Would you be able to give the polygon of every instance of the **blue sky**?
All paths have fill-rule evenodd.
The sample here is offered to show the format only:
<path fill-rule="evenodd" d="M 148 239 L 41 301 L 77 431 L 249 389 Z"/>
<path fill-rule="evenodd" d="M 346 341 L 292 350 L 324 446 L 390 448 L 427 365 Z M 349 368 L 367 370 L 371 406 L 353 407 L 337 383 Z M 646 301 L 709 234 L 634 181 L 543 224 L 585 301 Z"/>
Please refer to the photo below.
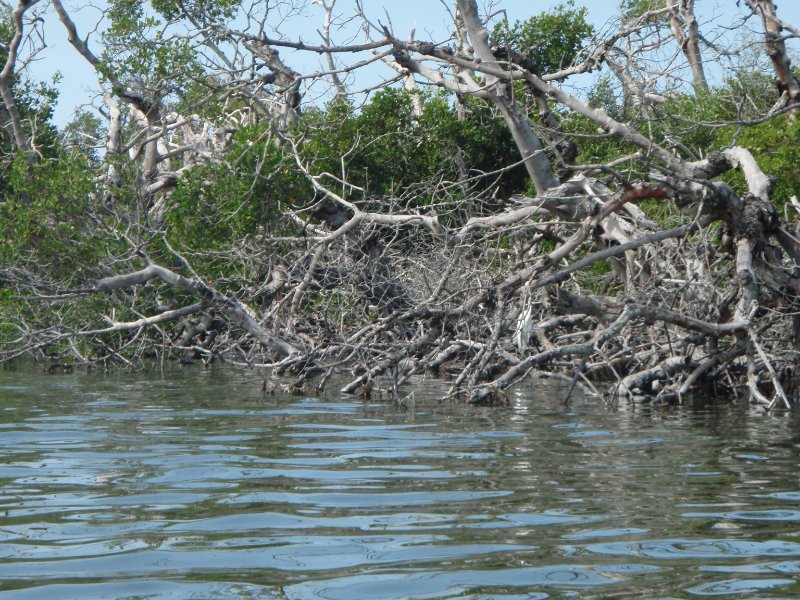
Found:
<path fill-rule="evenodd" d="M 61 126 L 67 122 L 77 106 L 87 102 L 97 91 L 96 77 L 87 63 L 66 43 L 66 34 L 53 13 L 46 16 L 46 53 L 34 66 L 34 76 L 39 79 L 48 79 L 58 70 L 62 75 L 61 96 L 56 115 L 56 123 Z M 397 33 L 404 37 L 415 27 L 417 39 L 433 39 L 446 35 L 449 28 L 449 16 L 441 0 L 404 0 L 391 2 L 384 0 L 362 0 L 366 10 L 373 19 L 385 21 L 387 12 Z M 705 30 L 716 24 L 729 24 L 744 12 L 735 5 L 737 0 L 696 0 L 696 8 L 701 26 Z M 550 9 L 563 0 L 495 0 L 494 9 L 505 9 L 511 20 L 520 19 Z M 587 7 L 590 20 L 601 31 L 617 13 L 619 0 L 576 0 L 575 5 Z M 69 0 L 65 3 L 69 9 L 83 8 L 73 14 L 82 37 L 96 23 L 98 12 L 82 0 Z M 310 11 L 314 16 L 294 22 L 292 36 L 301 36 L 314 42 L 319 39 L 315 32 L 321 26 L 322 10 L 311 7 Z M 783 0 L 778 3 L 778 13 L 785 20 L 800 27 L 800 0 Z M 299 57 L 285 51 L 281 54 L 289 64 L 298 70 L 316 68 L 319 58 L 314 55 Z M 353 0 L 338 0 L 338 6 L 345 12 Z M 446 0 L 447 6 L 452 6 L 452 0 Z M 94 49 L 98 49 L 96 35 Z"/>

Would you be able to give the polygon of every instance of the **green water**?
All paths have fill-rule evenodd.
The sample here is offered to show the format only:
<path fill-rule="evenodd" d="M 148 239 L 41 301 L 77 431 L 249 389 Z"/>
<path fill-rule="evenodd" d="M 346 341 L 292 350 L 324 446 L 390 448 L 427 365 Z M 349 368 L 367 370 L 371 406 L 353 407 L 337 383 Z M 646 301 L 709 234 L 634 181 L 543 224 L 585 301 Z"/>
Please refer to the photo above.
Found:
<path fill-rule="evenodd" d="M 437 382 L 416 382 L 405 405 L 360 402 L 334 393 L 325 398 L 260 397 L 260 378 L 255 372 L 222 368 L 210 371 L 192 368 L 167 374 L 47 375 L 36 369 L 0 370 L 0 599 L 187 598 L 394 599 L 415 598 L 506 599 L 583 598 L 794 598 L 800 596 L 800 420 L 788 414 L 768 415 L 737 403 L 660 409 L 625 404 L 611 407 L 596 400 L 577 398 L 565 408 L 560 388 L 540 384 L 514 394 L 511 408 L 478 409 L 440 403 Z"/>

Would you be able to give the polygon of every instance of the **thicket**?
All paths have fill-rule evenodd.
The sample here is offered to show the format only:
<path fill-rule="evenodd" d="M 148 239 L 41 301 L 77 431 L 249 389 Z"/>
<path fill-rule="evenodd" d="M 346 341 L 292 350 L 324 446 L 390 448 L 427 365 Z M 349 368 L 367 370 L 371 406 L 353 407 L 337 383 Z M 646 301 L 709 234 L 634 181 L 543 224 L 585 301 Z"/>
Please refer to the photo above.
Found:
<path fill-rule="evenodd" d="M 315 103 L 300 101 L 302 76 L 287 65 L 277 49 L 304 47 L 224 28 L 242 4 L 113 1 L 97 55 L 78 36 L 72 41 L 102 78 L 106 95 L 102 111 L 81 111 L 61 132 L 51 123 L 56 87 L 27 80 L 23 70 L 1 84 L 13 95 L 0 143 L 0 361 L 29 356 L 86 365 L 130 364 L 154 357 L 230 361 L 270 367 L 275 376 L 293 376 L 301 392 L 341 370 L 356 378 L 347 391 L 370 390 L 376 378 L 390 374 L 395 384 L 410 373 L 433 372 L 454 377 L 453 391 L 477 401 L 497 400 L 508 385 L 532 373 L 577 381 L 610 378 L 630 393 L 680 399 L 688 382 L 748 391 L 769 406 L 795 382 L 796 355 L 780 357 L 776 349 L 796 330 L 794 232 L 800 129 L 793 104 L 769 63 L 727 72 L 724 80 L 707 80 L 685 64 L 650 86 L 653 56 L 634 56 L 633 41 L 680 58 L 690 45 L 670 36 L 692 36 L 691 3 L 624 1 L 617 33 L 598 32 L 573 2 L 515 23 L 496 19 L 484 31 L 488 45 L 482 49 L 475 22 L 457 20 L 448 44 L 405 42 L 386 34 L 384 58 L 396 69 L 396 81 L 363 94 L 347 94 L 340 69 L 330 68 L 331 92 Z M 9 48 L 17 31 L 8 12 L 0 41 Z M 736 149 L 745 148 L 768 180 L 754 175 Z M 232 59 L 209 63 L 227 44 L 237 47 Z M 196 37 L 175 35 L 167 25 L 196 28 Z M 583 89 L 563 91 L 575 73 Z M 68 30 L 70 21 L 60 3 L 53 3 Z M 474 3 L 458 0 L 460 14 L 468 14 Z M 760 292 L 746 278 L 756 271 Z M 768 46 L 760 57 L 775 57 Z"/>

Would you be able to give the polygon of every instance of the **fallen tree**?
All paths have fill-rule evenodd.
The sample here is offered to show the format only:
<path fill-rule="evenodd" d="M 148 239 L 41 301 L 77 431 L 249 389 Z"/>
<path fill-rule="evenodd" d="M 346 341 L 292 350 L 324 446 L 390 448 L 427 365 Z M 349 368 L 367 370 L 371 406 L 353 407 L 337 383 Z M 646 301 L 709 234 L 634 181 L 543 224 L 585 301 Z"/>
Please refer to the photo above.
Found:
<path fill-rule="evenodd" d="M 107 153 L 95 164 L 94 214 L 75 243 L 89 247 L 101 237 L 107 245 L 90 260 L 82 255 L 67 271 L 42 267 L 33 238 L 21 241 L 0 271 L 0 284 L 8 297 L 0 361 L 31 355 L 88 364 L 138 361 L 175 354 L 185 359 L 220 360 L 268 368 L 271 376 L 304 393 L 320 389 L 335 372 L 351 375 L 343 392 L 369 394 L 379 385 L 394 389 L 414 375 L 432 373 L 452 379 L 450 394 L 477 403 L 503 402 L 507 388 L 531 376 L 556 377 L 596 395 L 595 381 L 612 382 L 612 394 L 678 402 L 696 390 L 728 395 L 743 394 L 768 408 L 797 403 L 800 372 L 800 243 L 788 218 L 800 202 L 776 202 L 775 184 L 748 147 L 734 143 L 699 148 L 676 137 L 680 129 L 712 132 L 777 121 L 794 128 L 795 86 L 780 21 L 771 1 L 748 2 L 751 12 L 762 17 L 761 41 L 781 86 L 763 101 L 752 101 L 750 89 L 733 103 L 734 121 L 692 119 L 674 109 L 676 97 L 707 101 L 710 94 L 700 48 L 720 49 L 701 35 L 692 2 L 667 2 L 627 15 L 614 30 L 564 50 L 567 63 L 542 65 L 533 46 L 506 44 L 474 0 L 456 0 L 452 38 L 438 43 L 402 37 L 355 8 L 368 40 L 343 46 L 332 42 L 335 1 L 326 3 L 323 43 L 314 45 L 221 24 L 232 3 L 184 8 L 163 15 L 172 27 L 182 24 L 190 33 L 168 48 L 164 37 L 151 42 L 176 51 L 190 41 L 206 49 L 197 59 L 197 87 L 163 77 L 136 89 L 119 65 L 99 60 L 60 2 L 53 3 L 73 45 L 106 78 Z M 410 90 L 405 138 L 417 144 L 405 161 L 436 143 L 420 125 L 428 110 L 417 87 L 428 83 L 450 94 L 449 104 L 434 105 L 466 122 L 480 110 L 490 110 L 515 144 L 517 159 L 493 171 L 470 171 L 458 145 L 438 172 L 452 174 L 412 185 L 378 184 L 358 172 L 356 156 L 370 147 L 392 147 L 404 124 L 376 139 L 354 138 L 353 147 L 328 161 L 319 140 L 334 140 L 336 127 L 321 135 L 318 117 L 303 115 L 301 83 L 328 80 L 335 91 L 331 112 L 346 93 L 343 76 L 373 61 L 384 61 Z M 258 205 L 269 216 L 219 246 L 205 233 L 245 212 L 245 200 L 219 218 L 202 214 L 216 174 L 236 171 L 248 150 L 236 145 L 240 132 L 255 132 L 241 147 L 258 148 L 247 199 L 262 182 L 279 200 Z M 571 92 L 567 82 L 604 66 L 619 83 L 621 101 L 614 106 Z M 278 51 L 285 49 L 324 54 L 327 67 L 306 76 L 287 66 Z M 613 142 L 613 152 L 578 160 L 583 147 Z M 530 187 L 503 192 L 521 166 Z M 198 220 L 196 244 L 186 239 L 188 215 Z M 24 129 L 16 116 L 8 113 L 15 141 Z M 338 126 L 358 120 L 351 107 Z M 213 100 L 215 111 L 189 113 Z M 414 175 L 412 166 L 398 165 L 401 176 Z M 118 102 L 127 103 L 130 117 L 123 118 Z"/>

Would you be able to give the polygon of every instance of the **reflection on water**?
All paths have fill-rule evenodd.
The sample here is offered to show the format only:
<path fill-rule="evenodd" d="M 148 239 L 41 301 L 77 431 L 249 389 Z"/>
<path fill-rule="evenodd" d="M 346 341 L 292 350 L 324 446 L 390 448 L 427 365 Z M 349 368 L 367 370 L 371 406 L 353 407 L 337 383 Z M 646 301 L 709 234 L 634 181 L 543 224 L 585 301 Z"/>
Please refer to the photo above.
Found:
<path fill-rule="evenodd" d="M 439 403 L 435 382 L 419 382 L 405 406 L 354 402 L 352 398 L 259 398 L 259 378 L 252 371 L 188 369 L 163 377 L 119 374 L 46 376 L 29 369 L 0 371 L 0 595 L 14 599 L 185 598 L 394 599 L 415 598 L 503 599 L 688 597 L 791 598 L 800 595 L 800 474 L 798 421 L 791 415 L 763 415 L 744 406 L 612 407 L 577 397 L 568 408 L 561 404 L 562 390 L 540 384 L 517 393 L 512 409 L 477 409 Z"/>

